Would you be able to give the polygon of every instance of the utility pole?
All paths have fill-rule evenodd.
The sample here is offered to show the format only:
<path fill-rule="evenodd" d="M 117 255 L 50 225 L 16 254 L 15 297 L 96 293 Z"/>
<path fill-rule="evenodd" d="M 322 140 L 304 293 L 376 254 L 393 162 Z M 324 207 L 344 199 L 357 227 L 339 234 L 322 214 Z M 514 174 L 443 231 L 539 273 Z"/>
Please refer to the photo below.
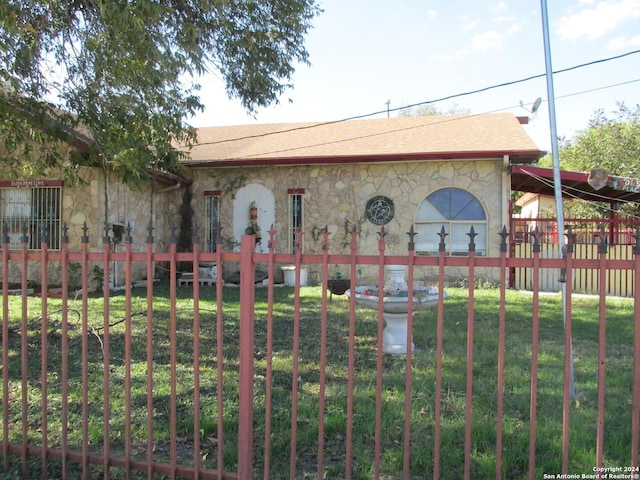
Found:
<path fill-rule="evenodd" d="M 547 5 L 546 0 L 541 0 L 544 45 L 549 113 L 553 167 L 554 192 L 556 208 L 558 238 L 560 253 L 564 258 L 565 252 L 565 234 L 561 176 L 560 171 L 555 105 L 555 99 L 553 79 L 553 71 L 551 59 Z M 575 399 L 574 371 L 573 366 L 573 356 L 571 351 L 570 380 L 570 396 Z M 566 282 L 561 282 L 560 286 L 562 294 L 562 298 L 563 316 L 566 329 Z"/>

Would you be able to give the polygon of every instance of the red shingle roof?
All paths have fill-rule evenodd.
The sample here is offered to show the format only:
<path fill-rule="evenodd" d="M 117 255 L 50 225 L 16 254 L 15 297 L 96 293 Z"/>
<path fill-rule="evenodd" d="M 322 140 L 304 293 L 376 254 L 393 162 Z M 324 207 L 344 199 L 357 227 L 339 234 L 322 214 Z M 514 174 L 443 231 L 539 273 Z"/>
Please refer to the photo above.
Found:
<path fill-rule="evenodd" d="M 258 164 L 311 164 L 315 163 L 397 161 L 440 159 L 499 158 L 509 154 L 513 163 L 529 163 L 537 161 L 545 152 L 539 150 L 512 113 L 499 114 L 405 117 L 313 123 L 281 124 L 260 124 L 198 128 L 198 143 L 191 151 L 191 160 L 184 163 L 193 166 L 223 166 Z"/>

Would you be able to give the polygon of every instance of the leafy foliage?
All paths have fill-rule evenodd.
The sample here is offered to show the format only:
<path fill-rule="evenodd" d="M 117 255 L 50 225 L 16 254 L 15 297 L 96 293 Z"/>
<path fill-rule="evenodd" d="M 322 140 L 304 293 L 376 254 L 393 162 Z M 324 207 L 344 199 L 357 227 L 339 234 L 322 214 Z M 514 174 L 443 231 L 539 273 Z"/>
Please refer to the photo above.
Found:
<path fill-rule="evenodd" d="M 575 136 L 572 140 L 564 141 L 559 152 L 561 169 L 588 172 L 594 168 L 602 168 L 611 175 L 640 178 L 640 124 L 640 104 L 630 108 L 623 103 L 618 103 L 618 108 L 610 115 L 605 114 L 603 110 L 595 111 L 589 122 L 589 127 Z M 573 201 L 567 207 L 570 216 L 583 216 L 592 217 L 601 216 L 607 212 L 610 207 L 607 203 L 595 204 L 582 201 Z M 620 207 L 619 214 L 624 215 L 638 215 L 638 204 L 627 204 Z"/>
<path fill-rule="evenodd" d="M 196 132 L 184 121 L 203 108 L 198 95 L 198 77 L 210 71 L 216 71 L 225 79 L 227 95 L 238 97 L 249 112 L 272 103 L 289 87 L 295 62 L 308 63 L 308 54 L 304 46 L 304 36 L 311 27 L 311 21 L 320 11 L 313 0 L 278 0 L 267 2 L 213 0 L 112 1 L 72 0 L 50 2 L 17 0 L 0 0 L 0 133 L 4 138 L 3 160 L 15 173 L 27 154 L 32 161 L 31 173 L 39 175 L 49 168 L 61 166 L 69 170 L 89 158 L 66 158 L 63 149 L 42 153 L 41 148 L 57 141 L 90 140 L 93 158 L 106 163 L 130 183 L 146 178 L 148 167 L 176 171 L 183 153 L 175 145 L 188 145 L 196 140 Z"/>
<path fill-rule="evenodd" d="M 601 110 L 594 112 L 587 129 L 581 132 L 560 151 L 560 158 L 563 168 L 580 171 L 588 171 L 593 168 L 603 168 L 613 175 L 619 176 L 640 177 L 640 164 L 638 160 L 640 156 L 640 105 L 631 108 L 619 102 L 617 111 L 610 117 Z"/>
<path fill-rule="evenodd" d="M 445 109 L 439 109 L 432 104 L 428 104 L 412 107 L 405 108 L 399 111 L 398 116 L 402 117 L 423 116 L 461 115 L 466 115 L 471 114 L 471 109 L 464 107 L 459 107 L 456 103 L 452 103 Z"/>

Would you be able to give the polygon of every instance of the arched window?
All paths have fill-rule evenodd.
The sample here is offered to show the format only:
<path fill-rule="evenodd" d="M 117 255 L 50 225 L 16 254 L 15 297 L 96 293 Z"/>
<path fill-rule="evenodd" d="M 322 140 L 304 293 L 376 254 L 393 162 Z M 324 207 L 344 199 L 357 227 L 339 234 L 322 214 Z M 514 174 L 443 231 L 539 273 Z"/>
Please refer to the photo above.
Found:
<path fill-rule="evenodd" d="M 475 241 L 475 246 L 476 255 L 486 255 L 487 232 L 486 215 L 483 207 L 476 197 L 464 190 L 457 188 L 443 188 L 432 193 L 422 202 L 418 208 L 415 221 L 416 237 L 416 249 L 417 253 L 428 255 L 438 255 L 440 239 L 439 234 L 443 226 L 448 235 L 445 239 L 447 255 L 468 255 L 470 237 L 467 235 L 472 225 L 476 234 Z"/>

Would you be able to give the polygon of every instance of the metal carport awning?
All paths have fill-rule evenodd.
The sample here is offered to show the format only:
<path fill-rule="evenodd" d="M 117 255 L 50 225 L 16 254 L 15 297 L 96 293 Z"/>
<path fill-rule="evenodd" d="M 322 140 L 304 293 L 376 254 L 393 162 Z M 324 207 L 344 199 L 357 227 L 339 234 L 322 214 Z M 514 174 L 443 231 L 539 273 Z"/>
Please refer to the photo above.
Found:
<path fill-rule="evenodd" d="M 608 175 L 604 186 L 596 190 L 589 182 L 590 175 L 589 173 L 560 170 L 562 195 L 565 200 L 580 199 L 589 201 L 613 203 L 620 202 L 640 202 L 640 179 Z M 553 169 L 525 165 L 511 165 L 511 191 L 527 192 L 550 196 L 554 196 L 554 190 Z"/>

